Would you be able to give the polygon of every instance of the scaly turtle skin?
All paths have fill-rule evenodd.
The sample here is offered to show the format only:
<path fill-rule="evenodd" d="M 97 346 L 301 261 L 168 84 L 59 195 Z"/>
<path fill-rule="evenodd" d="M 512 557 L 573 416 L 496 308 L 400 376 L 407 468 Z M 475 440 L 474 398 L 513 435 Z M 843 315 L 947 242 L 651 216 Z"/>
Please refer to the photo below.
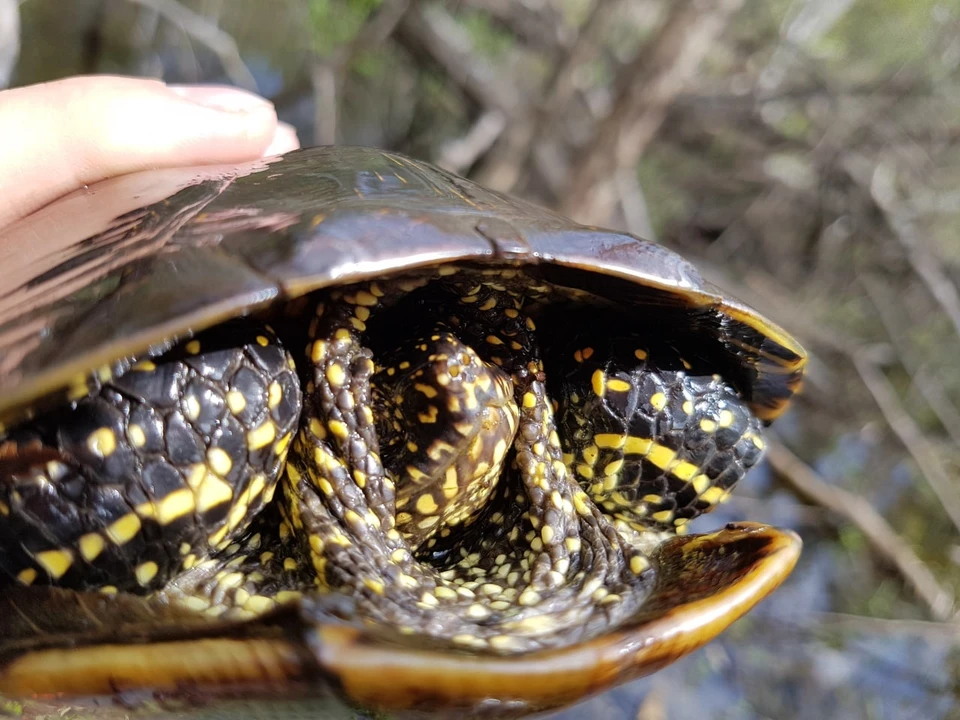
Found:
<path fill-rule="evenodd" d="M 626 235 L 581 226 L 399 155 L 357 148 L 317 148 L 238 168 L 152 172 L 120 178 L 66 198 L 7 231 L 1 246 L 23 249 L 8 262 L 0 311 L 0 557 L 0 693 L 93 696 L 135 691 L 263 698 L 333 691 L 353 702 L 386 709 L 467 710 L 486 715 L 513 715 L 558 706 L 662 666 L 710 639 L 780 583 L 796 561 L 800 543 L 793 534 L 743 523 L 701 537 L 682 535 L 687 522 L 722 501 L 763 452 L 762 426 L 781 413 L 800 384 L 805 357 L 796 342 L 773 324 L 705 284 L 690 264 L 662 248 Z"/>

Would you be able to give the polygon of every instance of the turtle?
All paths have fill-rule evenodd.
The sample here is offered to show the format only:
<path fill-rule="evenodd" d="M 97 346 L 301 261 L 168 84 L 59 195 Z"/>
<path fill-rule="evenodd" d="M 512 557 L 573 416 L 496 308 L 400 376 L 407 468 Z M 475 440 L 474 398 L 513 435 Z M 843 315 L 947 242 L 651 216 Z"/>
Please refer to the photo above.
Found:
<path fill-rule="evenodd" d="M 688 522 L 719 504 L 763 454 L 765 426 L 782 414 L 802 384 L 806 353 L 784 329 L 705 281 L 692 264 L 661 245 L 623 233 L 585 226 L 398 153 L 359 147 L 316 147 L 242 165 L 142 171 L 82 188 L 0 233 L 0 696 L 151 706 L 143 698 L 210 703 L 332 696 L 377 711 L 507 718 L 560 707 L 658 669 L 706 643 L 778 586 L 796 564 L 802 543 L 793 532 L 744 521 L 701 535 L 688 533 Z"/>

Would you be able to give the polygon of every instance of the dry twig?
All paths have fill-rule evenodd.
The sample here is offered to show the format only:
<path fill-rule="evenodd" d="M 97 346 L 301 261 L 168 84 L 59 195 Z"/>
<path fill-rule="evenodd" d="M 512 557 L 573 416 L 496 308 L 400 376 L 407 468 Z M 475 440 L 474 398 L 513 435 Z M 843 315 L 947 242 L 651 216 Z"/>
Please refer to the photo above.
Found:
<path fill-rule="evenodd" d="M 526 103 L 518 117 L 513 120 L 501 141 L 497 143 L 485 165 L 477 175 L 478 181 L 500 191 L 512 191 L 528 167 L 534 146 L 556 147 L 556 139 L 550 129 L 564 113 L 575 93 L 575 72 L 598 54 L 602 45 L 601 34 L 621 3 L 610 0 L 596 0 L 587 19 L 579 30 L 575 42 L 570 50 L 553 68 L 550 78 L 546 81 L 542 100 Z M 553 192 L 559 192 L 566 180 L 567 168 L 563 167 L 559 172 L 539 161 L 538 170 Z M 549 152 L 556 158 L 557 152 Z"/>
<path fill-rule="evenodd" d="M 960 495 L 945 471 L 937 452 L 912 418 L 903 407 L 894 389 L 880 370 L 873 363 L 853 355 L 852 361 L 861 378 L 876 402 L 884 418 L 914 460 L 923 475 L 936 495 L 954 526 L 960 532 Z"/>
<path fill-rule="evenodd" d="M 351 41 L 326 57 L 315 57 L 310 65 L 310 79 L 314 103 L 314 143 L 318 145 L 331 145 L 337 142 L 339 118 L 339 101 L 348 73 L 350 62 L 361 49 L 379 46 L 389 38 L 407 11 L 409 4 L 408 0 L 387 0 L 364 24 Z"/>
<path fill-rule="evenodd" d="M 617 196 L 612 170 L 621 167 L 635 167 L 644 150 L 664 120 L 668 107 L 684 86 L 743 0 L 684 0 L 672 4 L 670 15 L 655 37 L 621 73 L 620 91 L 612 112 L 598 125 L 594 140 L 581 154 L 579 161 L 571 173 L 562 204 L 563 214 L 589 224 L 604 224 L 611 216 Z"/>
<path fill-rule="evenodd" d="M 153 10 L 178 27 L 186 34 L 212 51 L 219 59 L 228 78 L 236 85 L 255 92 L 258 90 L 255 78 L 244 62 L 234 38 L 204 16 L 188 8 L 176 0 L 129 0 L 127 1 Z"/>
<path fill-rule="evenodd" d="M 906 321 L 898 322 L 894 317 L 899 301 L 889 297 L 881 283 L 868 275 L 857 276 L 878 313 L 878 316 L 892 342 L 902 365 L 910 375 L 913 386 L 918 390 L 934 413 L 956 447 L 960 448 L 960 413 L 951 401 L 949 395 L 937 378 L 930 375 L 923 367 L 915 351 L 905 339 L 903 329 L 907 325 Z"/>
<path fill-rule="evenodd" d="M 932 617 L 941 621 L 949 620 L 952 612 L 953 598 L 952 592 L 940 584 L 929 568 L 895 532 L 887 522 L 866 500 L 843 489 L 827 483 L 805 463 L 779 442 L 770 441 L 767 458 L 774 469 L 799 495 L 837 514 L 859 530 L 882 559 L 896 569 L 930 611 Z"/>
<path fill-rule="evenodd" d="M 413 51 L 424 51 L 475 101 L 483 108 L 498 110 L 508 118 L 514 118 L 521 103 L 521 93 L 510 80 L 473 52 L 469 38 L 449 13 L 439 6 L 416 3 L 404 16 L 399 25 L 398 37 Z"/>
<path fill-rule="evenodd" d="M 868 185 L 871 198 L 883 214 L 888 225 L 903 248 L 911 266 L 954 326 L 956 332 L 960 337 L 960 295 L 956 286 L 947 275 L 937 257 L 925 244 L 918 229 L 914 213 L 896 197 L 894 171 L 888 164 L 880 163 L 874 169 Z"/>
<path fill-rule="evenodd" d="M 455 173 L 463 174 L 494 144 L 506 126 L 506 119 L 502 113 L 496 110 L 492 110 L 484 113 L 480 116 L 465 136 L 460 139 L 446 143 L 441 149 L 436 164 L 443 168 Z"/>

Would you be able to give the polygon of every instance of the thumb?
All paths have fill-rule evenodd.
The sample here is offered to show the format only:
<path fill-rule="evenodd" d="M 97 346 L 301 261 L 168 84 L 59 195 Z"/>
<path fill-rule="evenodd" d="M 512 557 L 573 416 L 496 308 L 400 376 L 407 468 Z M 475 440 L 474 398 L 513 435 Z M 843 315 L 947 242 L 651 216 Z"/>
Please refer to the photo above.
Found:
<path fill-rule="evenodd" d="M 243 162 L 298 147 L 292 128 L 278 123 L 272 103 L 239 89 L 213 86 L 169 86 L 154 80 L 101 76 L 68 79 L 0 92 L 0 228 L 74 189 L 105 178 L 148 168 Z"/>

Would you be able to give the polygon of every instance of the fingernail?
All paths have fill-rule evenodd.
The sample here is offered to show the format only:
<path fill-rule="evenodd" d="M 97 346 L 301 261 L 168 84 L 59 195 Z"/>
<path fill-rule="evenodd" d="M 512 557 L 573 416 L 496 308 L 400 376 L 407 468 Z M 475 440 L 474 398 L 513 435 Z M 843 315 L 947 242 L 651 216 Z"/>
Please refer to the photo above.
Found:
<path fill-rule="evenodd" d="M 242 89 L 228 86 L 212 85 L 174 85 L 166 86 L 181 97 L 203 106 L 227 112 L 246 113 L 272 107 L 272 103 L 260 96 Z"/>
<path fill-rule="evenodd" d="M 277 127 L 272 140 L 269 146 L 264 152 L 264 157 L 281 154 L 298 149 L 300 145 L 295 128 L 290 124 L 283 122 L 278 122 Z"/>

